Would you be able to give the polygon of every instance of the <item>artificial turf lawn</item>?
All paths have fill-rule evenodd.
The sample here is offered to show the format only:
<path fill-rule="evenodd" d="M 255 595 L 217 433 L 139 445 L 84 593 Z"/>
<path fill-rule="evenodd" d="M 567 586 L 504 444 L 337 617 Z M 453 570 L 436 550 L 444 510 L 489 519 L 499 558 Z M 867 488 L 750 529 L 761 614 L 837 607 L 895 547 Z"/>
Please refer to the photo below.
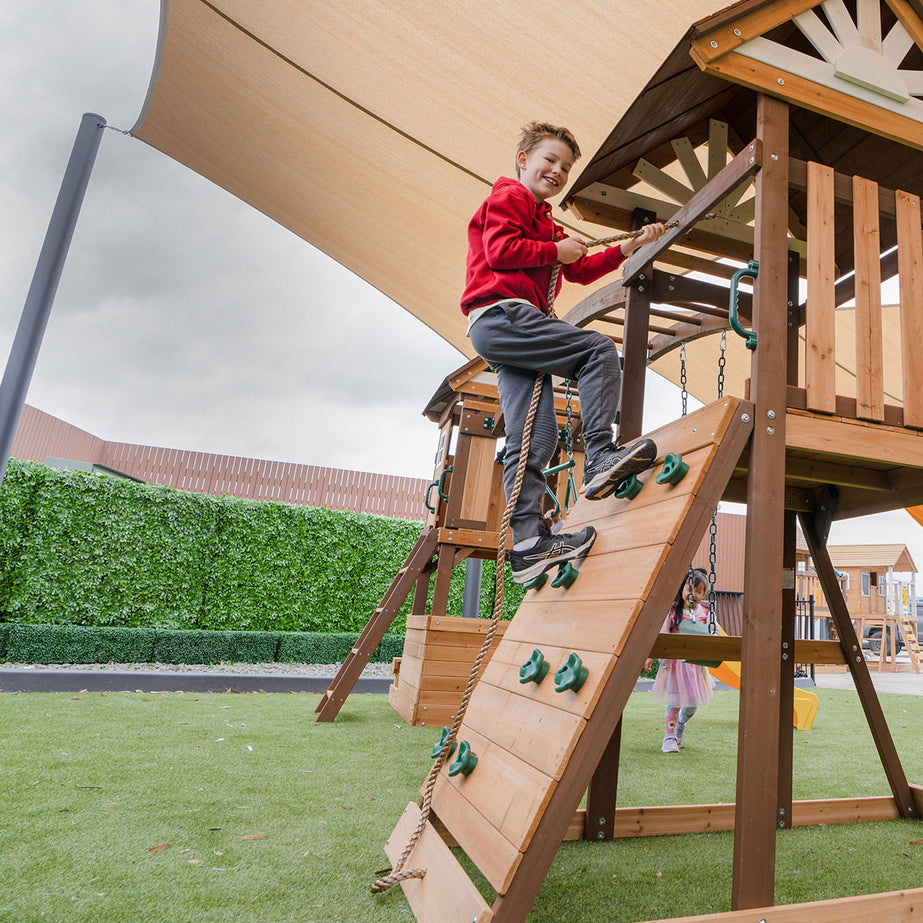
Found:
<path fill-rule="evenodd" d="M 368 886 L 387 863 L 382 847 L 405 805 L 418 797 L 439 729 L 407 727 L 381 696 L 352 695 L 333 724 L 315 724 L 315 695 L 140 693 L 0 694 L 0 921 L 267 921 L 370 923 L 413 919 L 399 888 L 375 897 Z M 561 848 L 529 917 L 530 922 L 646 920 L 729 909 L 733 834 L 716 834 L 626 839 L 605 844 L 567 843 Z M 635 692 L 625 712 L 619 790 L 620 806 L 728 802 L 734 795 L 738 694 L 722 692 L 690 722 L 684 751 L 677 755 L 661 755 L 662 713 L 649 694 Z M 787 903 L 923 885 L 923 831 L 920 822 L 898 821 L 795 829 L 778 836 L 776 903 Z M 855 693 L 820 689 L 820 707 L 813 730 L 794 734 L 795 799 L 889 794 L 888 786 Z M 909 781 L 923 784 L 923 697 L 884 695 L 883 707 Z M 468 868 L 490 902 L 494 897 L 475 869 Z"/>

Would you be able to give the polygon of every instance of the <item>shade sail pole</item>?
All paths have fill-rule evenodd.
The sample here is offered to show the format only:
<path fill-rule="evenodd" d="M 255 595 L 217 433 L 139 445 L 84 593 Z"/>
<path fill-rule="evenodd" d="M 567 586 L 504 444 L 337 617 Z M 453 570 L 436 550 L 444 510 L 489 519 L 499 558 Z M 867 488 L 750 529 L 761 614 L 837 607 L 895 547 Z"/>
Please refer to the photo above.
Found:
<path fill-rule="evenodd" d="M 82 118 L 40 253 L 0 386 L 0 484 L 4 478 L 12 447 L 50 312 L 99 146 L 106 120 L 95 113 L 85 113 Z"/>

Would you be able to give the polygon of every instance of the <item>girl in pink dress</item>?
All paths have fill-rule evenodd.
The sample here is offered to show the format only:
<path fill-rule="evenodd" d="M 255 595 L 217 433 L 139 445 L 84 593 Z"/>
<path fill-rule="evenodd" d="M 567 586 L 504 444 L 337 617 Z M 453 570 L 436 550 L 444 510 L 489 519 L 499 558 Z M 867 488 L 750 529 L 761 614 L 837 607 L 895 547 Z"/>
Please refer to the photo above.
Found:
<path fill-rule="evenodd" d="M 713 695 L 714 682 L 706 667 L 679 660 L 661 660 L 653 688 L 653 693 L 656 700 L 666 705 L 665 734 L 661 750 L 665 753 L 677 753 L 682 745 L 686 724 L 698 707 L 709 703 Z M 679 632 L 681 620 L 688 619 L 707 624 L 710 610 L 703 601 L 708 585 L 707 576 L 703 568 L 690 569 L 677 595 L 661 630 L 673 633 Z"/>

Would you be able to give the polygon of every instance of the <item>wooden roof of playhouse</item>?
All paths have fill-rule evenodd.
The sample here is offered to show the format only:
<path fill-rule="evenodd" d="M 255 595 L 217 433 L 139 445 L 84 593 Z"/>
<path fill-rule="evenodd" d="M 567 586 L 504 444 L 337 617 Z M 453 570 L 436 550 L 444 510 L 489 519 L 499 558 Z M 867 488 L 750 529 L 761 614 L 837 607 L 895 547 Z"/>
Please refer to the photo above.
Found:
<path fill-rule="evenodd" d="M 917 569 L 914 561 L 906 545 L 898 543 L 886 544 L 838 545 L 828 545 L 828 551 L 832 562 L 837 569 L 860 568 L 865 570 L 884 571 L 891 569 L 899 573 L 915 573 Z"/>
<path fill-rule="evenodd" d="M 923 195 L 923 4 L 918 0 L 743 0 L 691 26 L 622 116 L 569 191 L 564 205 L 582 219 L 627 231 L 635 208 L 646 209 L 666 221 L 750 143 L 753 132 L 757 90 L 787 100 L 790 106 L 790 248 L 801 255 L 801 277 L 807 275 L 808 165 L 817 162 L 833 169 L 838 234 L 833 244 L 837 293 L 836 336 L 846 344 L 854 337 L 855 315 L 848 303 L 853 293 L 852 178 L 855 174 L 877 184 L 881 212 L 879 229 L 883 279 L 897 273 L 897 253 L 887 255 L 897 242 L 894 190 Z M 741 168 L 741 183 L 731 196 L 668 253 L 665 262 L 677 268 L 676 292 L 657 291 L 655 300 L 675 305 L 703 305 L 710 296 L 706 285 L 679 276 L 694 271 L 725 280 L 753 254 L 753 179 Z M 679 379 L 678 342 L 688 339 L 687 388 L 706 403 L 716 396 L 717 336 L 702 336 L 728 325 L 700 310 L 695 331 L 679 322 L 651 327 L 651 367 L 676 383 Z M 613 283 L 576 307 L 568 317 L 579 323 L 624 299 L 622 286 Z M 742 343 L 732 336 L 726 356 L 726 376 L 734 393 L 740 393 L 751 363 Z M 855 395 L 856 356 L 837 355 L 837 394 Z M 889 352 L 900 351 L 899 308 L 894 304 L 882 311 L 883 339 Z M 902 399 L 899 365 L 885 366 L 886 401 L 899 405 Z M 750 305 L 743 294 L 740 313 L 747 314 Z"/>

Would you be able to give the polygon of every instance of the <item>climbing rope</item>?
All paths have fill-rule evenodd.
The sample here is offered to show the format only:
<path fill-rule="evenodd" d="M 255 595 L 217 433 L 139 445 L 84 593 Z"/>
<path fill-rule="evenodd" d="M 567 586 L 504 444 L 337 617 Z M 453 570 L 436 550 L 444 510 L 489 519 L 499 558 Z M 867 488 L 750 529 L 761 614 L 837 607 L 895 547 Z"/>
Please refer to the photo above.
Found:
<path fill-rule="evenodd" d="M 391 871 L 375 881 L 371 886 L 372 893 L 382 893 L 401 881 L 425 877 L 426 869 L 404 869 L 405 864 L 419 841 L 431 812 L 432 793 L 439 773 L 453 747 L 457 733 L 466 712 L 471 694 L 478 680 L 483 663 L 494 639 L 503 612 L 509 523 L 520 493 L 530 446 L 533 425 L 546 373 L 541 372 L 537 375 L 529 408 L 524 425 L 522 442 L 515 478 L 499 528 L 495 583 L 495 604 L 489 627 L 472 667 L 460 704 L 452 724 L 425 782 L 420 807 L 420 816 L 408 842 Z M 557 282 L 562 264 L 558 262 L 554 264 L 549 282 L 547 316 L 555 319 L 554 306 Z M 585 242 L 588 247 L 605 245 L 639 237 L 643 229 Z M 678 222 L 664 224 L 665 228 L 676 227 Z"/>

